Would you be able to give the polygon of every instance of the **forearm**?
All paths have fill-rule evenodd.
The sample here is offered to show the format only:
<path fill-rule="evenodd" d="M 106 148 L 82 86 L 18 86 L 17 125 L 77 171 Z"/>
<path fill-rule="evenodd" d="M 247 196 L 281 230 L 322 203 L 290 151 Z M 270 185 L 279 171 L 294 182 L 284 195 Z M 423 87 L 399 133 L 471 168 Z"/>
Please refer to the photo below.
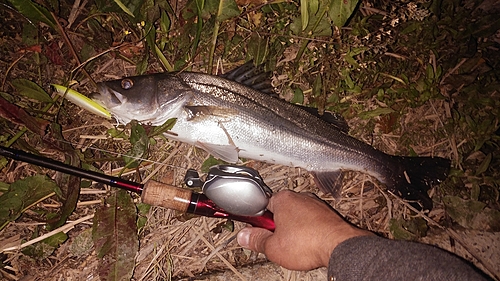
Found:
<path fill-rule="evenodd" d="M 329 280 L 343 281 L 352 280 L 471 280 L 488 280 L 466 262 L 455 256 L 443 250 L 427 245 L 412 242 L 391 240 L 373 236 L 364 236 L 349 239 L 338 245 L 331 255 L 328 270 Z"/>

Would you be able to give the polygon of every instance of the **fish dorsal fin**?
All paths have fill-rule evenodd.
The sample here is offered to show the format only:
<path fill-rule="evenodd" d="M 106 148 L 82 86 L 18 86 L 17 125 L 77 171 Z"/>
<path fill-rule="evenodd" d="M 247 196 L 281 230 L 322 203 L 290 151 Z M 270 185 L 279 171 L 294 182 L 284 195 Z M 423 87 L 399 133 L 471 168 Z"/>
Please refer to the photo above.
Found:
<path fill-rule="evenodd" d="M 274 98 L 280 99 L 278 94 L 276 94 L 269 78 L 272 72 L 263 72 L 263 64 L 255 66 L 252 59 L 244 64 L 225 73 L 219 76 L 231 80 L 247 86 L 266 94 Z M 350 128 L 344 118 L 339 114 L 331 112 L 325 112 L 320 115 L 318 109 L 301 105 L 292 104 L 334 126 L 338 129 L 347 134 Z"/>
<path fill-rule="evenodd" d="M 264 93 L 271 95 L 276 95 L 272 86 L 271 81 L 269 78 L 271 74 L 270 72 L 263 72 L 263 65 L 255 66 L 252 60 L 244 64 L 225 73 L 219 76 L 237 82 Z"/>

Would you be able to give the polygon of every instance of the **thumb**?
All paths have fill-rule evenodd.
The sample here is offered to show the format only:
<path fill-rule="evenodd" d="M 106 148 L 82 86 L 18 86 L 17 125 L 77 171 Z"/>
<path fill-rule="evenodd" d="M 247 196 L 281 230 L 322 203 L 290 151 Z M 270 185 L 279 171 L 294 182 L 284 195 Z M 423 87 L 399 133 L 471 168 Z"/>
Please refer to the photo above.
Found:
<path fill-rule="evenodd" d="M 240 231 L 237 236 L 237 241 L 239 245 L 250 250 L 261 253 L 265 253 L 266 241 L 274 234 L 270 231 L 262 228 L 252 227 L 248 227 L 241 230 Z"/>

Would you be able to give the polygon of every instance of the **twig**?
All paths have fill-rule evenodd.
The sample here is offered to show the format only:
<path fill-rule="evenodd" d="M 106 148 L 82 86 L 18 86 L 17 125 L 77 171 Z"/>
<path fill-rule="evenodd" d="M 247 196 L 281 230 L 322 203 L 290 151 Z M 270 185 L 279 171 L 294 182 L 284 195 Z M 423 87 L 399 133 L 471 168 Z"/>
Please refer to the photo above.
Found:
<path fill-rule="evenodd" d="M 27 53 L 28 52 L 24 53 L 12 63 L 10 65 L 6 71 L 5 74 L 4 78 L 1 85 L 0 90 L 4 91 L 4 88 L 8 75 L 10 71 L 14 66 L 15 65 L 27 54 Z"/>
<path fill-rule="evenodd" d="M 139 280 L 140 281 L 144 280 L 150 274 L 153 269 L 153 263 L 155 263 L 159 256 L 160 257 L 162 255 L 166 247 L 166 244 L 163 244 L 156 252 L 155 256 L 153 257 L 147 267 L 147 271 L 146 269 L 143 274 Z"/>
<path fill-rule="evenodd" d="M 202 263 L 202 267 L 205 268 L 208 261 L 221 250 L 227 247 L 228 244 L 234 240 L 237 236 L 238 235 L 232 235 L 231 237 L 216 247 L 215 250 L 210 253 L 205 259 Z"/>
<path fill-rule="evenodd" d="M 217 252 L 215 247 L 204 237 L 203 237 L 202 233 L 195 228 L 192 228 L 199 233 L 198 234 L 199 238 L 213 251 L 217 253 L 216 254 L 221 260 L 230 270 L 234 272 L 236 276 L 237 276 L 242 280 L 247 280 L 231 263 L 218 252 Z"/>
<path fill-rule="evenodd" d="M 363 226 L 363 214 L 364 216 L 363 207 L 363 199 L 364 187 L 366 179 L 366 177 L 364 174 L 364 179 L 361 183 L 360 197 L 359 204 L 360 216 L 359 214 L 360 226 Z"/>
<path fill-rule="evenodd" d="M 88 201 L 82 201 L 77 203 L 77 207 L 79 207 L 91 205 L 101 204 L 102 202 L 102 200 L 90 200 Z M 43 204 L 44 207 L 49 208 L 60 208 L 62 204 Z M 100 193 L 104 193 L 107 191 L 103 191 Z"/>
<path fill-rule="evenodd" d="M 76 0 L 73 5 L 72 8 L 72 9 L 68 18 L 68 23 L 67 28 L 69 29 L 76 19 L 78 15 L 85 6 L 86 5 L 88 1 L 86 0 L 80 5 L 80 0 Z"/>
<path fill-rule="evenodd" d="M 364 11 L 371 12 L 373 14 L 379 14 L 385 16 L 388 14 L 388 13 L 379 9 L 374 8 L 366 6 L 363 6 L 361 9 L 361 11 L 366 10 Z M 365 14 L 364 12 L 363 14 Z M 368 15 L 367 13 L 366 15 Z"/>
<path fill-rule="evenodd" d="M 440 85 L 443 85 L 445 80 L 453 73 L 465 63 L 468 59 L 467 58 L 463 58 L 456 66 L 448 71 L 447 72 L 443 77 L 440 82 Z"/>
<path fill-rule="evenodd" d="M 93 218 L 95 214 L 91 214 L 81 218 L 77 220 L 60 227 L 52 231 L 41 236 L 24 243 L 18 246 L 15 246 L 7 248 L 0 250 L 0 252 L 6 252 L 10 251 L 19 250 L 36 243 L 54 235 L 60 232 L 67 232 L 73 228 L 76 225 L 85 221 Z"/>
<path fill-rule="evenodd" d="M 78 65 L 81 65 L 81 61 L 72 44 L 64 29 L 61 25 L 56 15 L 51 11 L 51 14 L 57 24 L 57 26 L 59 30 L 59 32 L 64 39 L 72 55 L 75 59 L 77 61 Z M 92 83 L 94 87 L 98 87 L 97 86 L 95 82 L 87 71 L 83 68 L 82 69 L 83 73 L 87 76 Z"/>

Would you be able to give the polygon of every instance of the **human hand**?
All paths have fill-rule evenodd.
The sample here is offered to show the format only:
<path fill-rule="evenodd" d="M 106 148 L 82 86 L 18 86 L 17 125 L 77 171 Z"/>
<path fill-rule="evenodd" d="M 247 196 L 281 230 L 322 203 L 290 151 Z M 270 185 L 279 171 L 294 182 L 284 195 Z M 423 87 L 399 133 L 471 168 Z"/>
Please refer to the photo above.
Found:
<path fill-rule="evenodd" d="M 312 194 L 298 193 L 291 191 L 282 191 L 273 195 L 269 202 L 268 209 L 273 212 L 276 228 L 274 233 L 263 228 L 249 227 L 243 229 L 238 233 L 237 240 L 242 247 L 265 254 L 269 260 L 291 270 L 308 270 L 328 265 L 330 256 L 336 246 L 347 239 L 354 237 L 374 234 L 368 231 L 360 229 L 343 220 L 332 208 Z"/>

